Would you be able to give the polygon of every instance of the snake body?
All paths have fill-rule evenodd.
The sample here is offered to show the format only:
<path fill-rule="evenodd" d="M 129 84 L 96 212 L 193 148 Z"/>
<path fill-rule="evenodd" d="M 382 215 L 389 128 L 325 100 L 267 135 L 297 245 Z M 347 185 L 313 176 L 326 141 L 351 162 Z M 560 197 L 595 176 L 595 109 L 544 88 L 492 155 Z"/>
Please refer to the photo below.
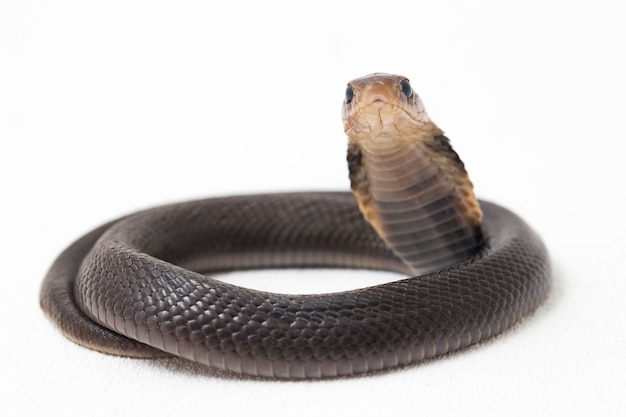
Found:
<path fill-rule="evenodd" d="M 307 193 L 273 194 L 208 199 L 150 209 L 113 221 L 85 235 L 62 253 L 49 270 L 41 289 L 41 307 L 67 337 L 87 347 L 111 354 L 148 358 L 176 355 L 220 369 L 249 375 L 282 378 L 318 378 L 357 374 L 409 364 L 466 347 L 504 331 L 538 306 L 549 290 L 550 270 L 546 249 L 537 234 L 515 214 L 495 204 L 475 200 L 463 166 L 441 132 L 433 128 L 422 110 L 426 145 L 419 140 L 383 138 L 374 146 L 372 131 L 376 126 L 363 109 L 371 105 L 381 122 L 389 119 L 383 111 L 420 113 L 421 102 L 413 98 L 414 107 L 384 95 L 377 83 L 410 99 L 403 77 L 377 74 L 352 81 L 346 92 L 346 106 L 359 100 L 358 106 L 343 109 L 350 140 L 349 159 L 354 198 L 350 193 Z M 309 295 L 278 294 L 239 287 L 206 276 L 231 269 L 284 268 L 371 268 L 419 275 L 372 287 L 336 293 Z M 400 177 L 384 164 L 386 152 L 394 166 L 403 166 Z M 408 166 L 416 166 L 429 175 L 403 174 Z M 356 134 L 355 123 L 367 127 Z M 391 124 L 403 131 L 398 119 Z M 431 163 L 441 157 L 444 163 Z"/>

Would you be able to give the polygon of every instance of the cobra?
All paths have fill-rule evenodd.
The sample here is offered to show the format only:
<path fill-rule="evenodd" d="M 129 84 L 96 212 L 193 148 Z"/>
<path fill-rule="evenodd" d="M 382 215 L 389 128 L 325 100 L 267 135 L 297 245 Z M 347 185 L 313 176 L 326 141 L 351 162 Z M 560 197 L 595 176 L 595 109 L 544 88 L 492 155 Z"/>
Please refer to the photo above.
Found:
<path fill-rule="evenodd" d="M 226 371 L 273 378 L 319 378 L 358 374 L 410 364 L 467 347 L 504 331 L 536 308 L 550 290 L 549 258 L 541 239 L 523 220 L 503 207 L 477 199 L 463 164 L 440 129 L 429 118 L 420 99 L 404 76 L 375 73 L 349 82 L 342 110 L 348 141 L 348 161 L 352 192 L 270 194 L 208 199 L 164 206 L 133 214 L 97 228 L 68 247 L 52 265 L 41 287 L 40 302 L 45 313 L 69 339 L 89 348 L 114 355 L 147 358 L 175 355 Z M 285 268 L 364 268 L 394 271 L 403 275 L 397 281 L 343 292 L 301 295 L 270 293 L 229 284 L 209 276 L 222 270 Z"/>

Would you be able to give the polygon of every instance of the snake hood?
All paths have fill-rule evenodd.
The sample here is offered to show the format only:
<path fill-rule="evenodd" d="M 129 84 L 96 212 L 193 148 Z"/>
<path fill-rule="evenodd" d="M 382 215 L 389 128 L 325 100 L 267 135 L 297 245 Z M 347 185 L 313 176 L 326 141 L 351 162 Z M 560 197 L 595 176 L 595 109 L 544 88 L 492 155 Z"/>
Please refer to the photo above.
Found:
<path fill-rule="evenodd" d="M 405 76 L 376 73 L 351 81 L 346 88 L 343 111 L 344 129 L 349 138 L 348 157 L 352 190 L 365 217 L 398 256 L 411 266 L 416 273 L 428 272 L 462 261 L 478 251 L 483 242 L 481 227 L 482 213 L 463 163 L 450 144 L 449 140 L 428 116 L 421 100 Z"/>

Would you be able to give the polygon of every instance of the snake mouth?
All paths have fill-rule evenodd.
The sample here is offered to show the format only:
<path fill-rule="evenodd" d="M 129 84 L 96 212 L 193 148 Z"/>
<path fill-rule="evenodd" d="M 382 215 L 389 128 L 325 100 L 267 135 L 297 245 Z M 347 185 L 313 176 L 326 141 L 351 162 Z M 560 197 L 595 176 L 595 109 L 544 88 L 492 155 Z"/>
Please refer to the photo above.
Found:
<path fill-rule="evenodd" d="M 415 128 L 419 128 L 425 124 L 428 119 L 424 111 L 418 112 L 402 105 L 402 103 L 395 103 L 387 97 L 378 96 L 369 99 L 367 103 L 355 109 L 344 126 L 345 133 L 349 136 L 360 136 L 364 134 L 369 135 L 386 132 L 400 134 L 403 126 L 412 126 Z"/>

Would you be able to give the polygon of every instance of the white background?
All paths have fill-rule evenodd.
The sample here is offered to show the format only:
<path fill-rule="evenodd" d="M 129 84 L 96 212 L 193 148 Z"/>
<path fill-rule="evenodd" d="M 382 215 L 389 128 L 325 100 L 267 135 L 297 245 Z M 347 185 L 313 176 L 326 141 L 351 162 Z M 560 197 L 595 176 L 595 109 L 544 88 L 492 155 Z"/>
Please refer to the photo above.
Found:
<path fill-rule="evenodd" d="M 345 1 L 304 3 L 292 1 L 173 2 L 153 1 L 8 1 L 0 2 L 0 144 L 2 290 L 0 344 L 0 412 L 4 415 L 52 414 L 61 411 L 71 415 L 185 414 L 228 415 L 515 415 L 626 415 L 626 320 L 624 159 L 626 78 L 624 12 L 618 1 Z M 345 143 L 339 114 L 346 81 L 377 70 L 408 75 L 435 122 L 445 130 L 468 167 L 478 194 L 515 210 L 540 232 L 550 249 L 554 268 L 554 287 L 548 300 L 529 320 L 495 340 L 459 354 L 403 370 L 366 377 L 317 382 L 275 382 L 228 379 L 180 361 L 153 362 L 110 357 L 77 346 L 63 338 L 38 308 L 39 283 L 56 255 L 75 238 L 108 219 L 146 207 L 207 196 L 290 190 L 348 190 Z M 302 274 L 303 291 L 331 290 L 339 278 L 348 287 L 362 285 L 358 275 Z M 289 292 L 292 279 L 253 275 L 253 282 Z"/>

